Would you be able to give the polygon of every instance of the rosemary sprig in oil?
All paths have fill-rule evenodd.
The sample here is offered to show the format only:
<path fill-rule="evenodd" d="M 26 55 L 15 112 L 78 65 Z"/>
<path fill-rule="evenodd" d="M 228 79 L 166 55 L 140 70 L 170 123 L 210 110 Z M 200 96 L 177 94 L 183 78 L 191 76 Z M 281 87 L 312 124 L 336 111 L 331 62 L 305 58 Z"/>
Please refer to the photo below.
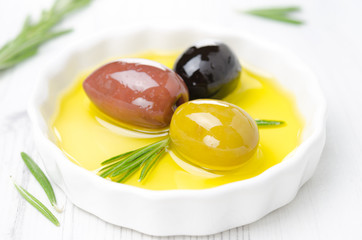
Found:
<path fill-rule="evenodd" d="M 130 151 L 113 157 L 106 160 L 101 163 L 102 167 L 98 173 L 101 177 L 106 178 L 110 178 L 118 182 L 124 182 L 127 178 L 131 176 L 140 169 L 142 169 L 138 180 L 140 182 L 145 179 L 147 175 L 164 154 L 165 153 L 170 141 L 169 136 L 167 138 L 135 150 Z M 276 126 L 280 126 L 286 123 L 282 121 L 268 120 L 255 120 L 258 126 L 268 127 Z"/>
<path fill-rule="evenodd" d="M 285 122 L 284 121 L 270 120 L 262 120 L 256 119 L 255 121 L 259 127 L 266 127 L 281 126 L 285 124 Z"/>
<path fill-rule="evenodd" d="M 103 168 L 99 171 L 99 175 L 104 178 L 109 177 L 113 179 L 118 182 L 122 182 L 124 181 L 138 170 L 142 168 L 141 173 L 139 177 L 139 181 L 142 181 L 147 175 L 160 158 L 163 156 L 169 143 L 169 136 L 167 138 L 138 149 L 118 155 L 107 160 L 102 162 Z"/>

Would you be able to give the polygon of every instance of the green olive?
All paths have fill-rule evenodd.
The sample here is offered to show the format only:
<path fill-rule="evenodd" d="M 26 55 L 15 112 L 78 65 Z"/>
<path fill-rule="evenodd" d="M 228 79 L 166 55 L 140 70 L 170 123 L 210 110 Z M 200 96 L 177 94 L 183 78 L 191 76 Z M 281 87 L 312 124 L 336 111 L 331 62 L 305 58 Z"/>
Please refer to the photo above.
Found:
<path fill-rule="evenodd" d="M 213 170 L 231 170 L 239 167 L 254 155 L 258 146 L 259 138 L 258 128 L 251 116 L 242 109 L 232 104 L 218 100 L 200 99 L 187 102 L 177 108 L 172 118 L 170 126 L 170 135 L 173 151 L 181 158 L 193 164 L 206 169 Z"/>

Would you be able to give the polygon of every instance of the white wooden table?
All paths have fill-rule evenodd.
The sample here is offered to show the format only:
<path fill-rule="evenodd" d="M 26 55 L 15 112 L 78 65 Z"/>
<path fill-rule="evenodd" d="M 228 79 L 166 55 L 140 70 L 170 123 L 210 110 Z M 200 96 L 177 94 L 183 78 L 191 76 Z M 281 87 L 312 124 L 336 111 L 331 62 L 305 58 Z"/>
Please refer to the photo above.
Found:
<path fill-rule="evenodd" d="M 20 159 L 20 151 L 26 151 L 40 163 L 33 141 L 29 119 L 26 112 L 26 105 L 38 71 L 42 71 L 42 63 L 53 57 L 65 45 L 84 35 L 109 27 L 124 27 L 131 23 L 151 22 L 157 24 L 164 22 L 204 22 L 227 27 L 237 31 L 246 31 L 282 45 L 292 50 L 311 66 L 319 76 L 321 84 L 329 105 L 329 117 L 327 127 L 327 140 L 320 164 L 312 179 L 302 188 L 292 203 L 275 211 L 254 223 L 211 236 L 197 237 L 178 236 L 163 239 L 220 239 L 271 240 L 358 239 L 362 239 L 362 50 L 362 1 L 356 0 L 317 0 L 283 1 L 193 0 L 170 1 L 124 0 L 95 0 L 91 6 L 67 19 L 59 27 L 74 27 L 74 32 L 44 45 L 37 56 L 13 69 L 0 73 L 0 239 L 28 240 L 39 239 L 67 240 L 72 239 L 128 239 L 133 240 L 158 238 L 109 224 L 74 206 L 58 188 L 54 188 L 59 201 L 66 206 L 63 214 L 56 214 L 61 223 L 61 227 L 55 227 L 19 196 L 8 177 L 13 176 L 15 181 L 30 191 L 41 200 L 47 203 L 46 196 Z M 10 1 L 0 0 L 0 46 L 12 37 L 19 31 L 26 14 L 38 15 L 40 9 L 50 6 L 53 0 L 14 0 Z M 308 22 L 302 26 L 287 25 L 239 14 L 236 10 L 260 6 L 297 4 L 303 8 L 303 12 L 298 15 Z"/>

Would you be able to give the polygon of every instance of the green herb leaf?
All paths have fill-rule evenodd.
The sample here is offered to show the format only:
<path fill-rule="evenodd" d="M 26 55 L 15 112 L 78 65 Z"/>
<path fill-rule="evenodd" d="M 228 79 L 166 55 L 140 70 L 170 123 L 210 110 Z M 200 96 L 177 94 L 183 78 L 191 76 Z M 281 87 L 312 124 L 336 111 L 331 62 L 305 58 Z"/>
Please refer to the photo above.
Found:
<path fill-rule="evenodd" d="M 58 220 L 50 211 L 47 207 L 46 207 L 37 199 L 31 194 L 23 188 L 15 183 L 14 181 L 13 183 L 14 185 L 17 190 L 26 201 L 27 201 L 33 206 L 41 213 L 47 218 L 55 225 L 58 226 L 60 225 Z"/>
<path fill-rule="evenodd" d="M 273 14 L 287 14 L 293 12 L 297 12 L 301 10 L 300 7 L 296 6 L 290 6 L 288 7 L 282 7 L 266 8 L 252 9 L 254 10 L 245 11 L 248 13 L 256 13 Z"/>
<path fill-rule="evenodd" d="M 258 120 L 255 120 L 258 126 L 280 126 L 285 124 L 285 122 L 284 121 L 268 120 L 262 120 L 256 119 Z"/>
<path fill-rule="evenodd" d="M 128 177 L 132 176 L 137 170 L 142 169 L 140 176 L 138 181 L 141 182 L 154 167 L 159 160 L 165 153 L 166 149 L 169 144 L 170 139 L 167 138 L 148 145 L 135 150 L 130 151 L 113 157 L 106 160 L 100 164 L 104 166 L 98 172 L 99 175 L 104 178 L 109 177 L 113 179 L 118 178 L 116 181 L 121 182 L 125 181 Z M 285 124 L 285 121 L 265 120 L 255 120 L 259 127 L 263 127 L 280 126 Z"/>
<path fill-rule="evenodd" d="M 30 156 L 23 152 L 21 152 L 21 156 L 24 162 L 32 174 L 36 179 L 39 183 L 45 192 L 50 202 L 55 209 L 59 212 L 62 211 L 57 207 L 57 203 L 53 188 L 52 187 L 48 179 L 44 173 L 39 167 L 33 160 Z"/>
<path fill-rule="evenodd" d="M 108 177 L 113 178 L 118 178 L 117 182 L 122 182 L 134 174 L 137 170 L 142 169 L 139 179 L 139 181 L 142 181 L 165 152 L 166 149 L 169 143 L 169 138 L 167 138 L 132 151 L 118 155 L 107 160 L 102 162 L 103 168 L 99 170 L 98 174 L 104 178 Z"/>
<path fill-rule="evenodd" d="M 155 155 L 150 161 L 146 162 L 144 168 L 142 170 L 141 174 L 139 178 L 139 182 L 143 180 L 146 176 L 148 173 L 158 161 L 161 156 L 165 153 L 165 148 L 162 148 L 160 152 L 155 154 Z"/>
<path fill-rule="evenodd" d="M 293 24 L 303 24 L 303 21 L 291 18 L 292 17 L 288 16 L 290 13 L 297 12 L 301 10 L 299 7 L 295 6 L 290 6 L 292 7 L 288 7 L 268 8 L 256 9 L 245 11 L 246 14 L 248 14 L 273 20 Z"/>
<path fill-rule="evenodd" d="M 43 12 L 40 19 L 36 23 L 32 23 L 30 17 L 27 17 L 23 25 L 21 32 L 13 39 L 4 45 L 0 50 L 0 71 L 10 68 L 19 63 L 35 55 L 41 45 L 49 40 L 68 33 L 72 30 L 52 31 L 53 27 L 59 23 L 66 15 L 75 10 L 84 7 L 89 4 L 92 0 L 56 0 L 53 6 L 48 10 Z"/>

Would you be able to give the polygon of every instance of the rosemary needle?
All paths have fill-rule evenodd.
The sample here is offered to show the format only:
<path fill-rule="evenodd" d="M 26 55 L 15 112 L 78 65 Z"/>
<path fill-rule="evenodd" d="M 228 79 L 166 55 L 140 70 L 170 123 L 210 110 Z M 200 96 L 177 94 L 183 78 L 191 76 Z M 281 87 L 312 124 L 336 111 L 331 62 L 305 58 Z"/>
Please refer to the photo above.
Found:
<path fill-rule="evenodd" d="M 36 179 L 39 183 L 45 192 L 52 206 L 59 212 L 61 212 L 61 210 L 57 207 L 57 203 L 53 188 L 52 187 L 48 179 L 44 173 L 39 167 L 33 160 L 30 156 L 23 152 L 21 152 L 21 156 L 24 162 L 32 174 Z"/>
<path fill-rule="evenodd" d="M 147 162 L 142 170 L 141 174 L 139 178 L 139 182 L 141 182 L 145 177 L 148 173 L 153 167 L 164 153 L 165 152 L 165 148 L 163 149 L 158 153 L 156 155 L 152 161 L 149 161 Z"/>
<path fill-rule="evenodd" d="M 299 7 L 295 6 L 292 6 L 288 7 L 283 7 L 265 8 L 255 9 L 249 10 L 244 13 L 248 14 L 269 19 L 286 23 L 295 24 L 299 25 L 304 23 L 303 22 L 303 21 L 291 18 L 289 15 L 290 13 L 297 12 L 301 10 Z"/>
<path fill-rule="evenodd" d="M 260 119 L 256 119 L 255 121 L 259 127 L 278 126 L 284 125 L 285 123 L 284 121 L 268 120 Z"/>
<path fill-rule="evenodd" d="M 52 214 L 48 208 L 43 205 L 40 201 L 27 191 L 25 189 L 13 182 L 13 183 L 15 187 L 22 197 L 38 210 L 41 213 L 55 225 L 58 226 L 60 225 L 58 219 Z"/>

